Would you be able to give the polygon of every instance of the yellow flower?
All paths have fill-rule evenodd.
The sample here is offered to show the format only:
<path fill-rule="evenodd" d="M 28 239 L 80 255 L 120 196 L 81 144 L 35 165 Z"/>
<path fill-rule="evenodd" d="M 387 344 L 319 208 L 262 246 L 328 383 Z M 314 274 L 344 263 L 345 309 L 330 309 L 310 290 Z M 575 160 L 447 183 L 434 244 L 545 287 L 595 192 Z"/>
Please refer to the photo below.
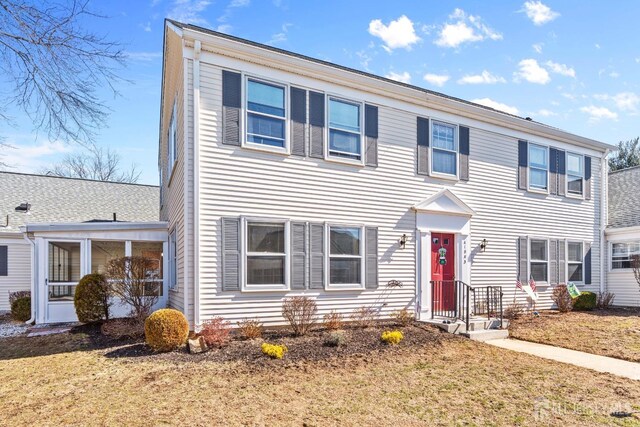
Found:
<path fill-rule="evenodd" d="M 395 331 L 384 331 L 381 336 L 381 340 L 386 343 L 389 344 L 394 345 L 399 343 L 404 337 L 402 332 L 398 330 L 393 330 Z"/>
<path fill-rule="evenodd" d="M 276 359 L 282 359 L 288 350 L 285 345 L 271 344 L 267 343 L 263 343 L 261 346 L 262 353 Z"/>

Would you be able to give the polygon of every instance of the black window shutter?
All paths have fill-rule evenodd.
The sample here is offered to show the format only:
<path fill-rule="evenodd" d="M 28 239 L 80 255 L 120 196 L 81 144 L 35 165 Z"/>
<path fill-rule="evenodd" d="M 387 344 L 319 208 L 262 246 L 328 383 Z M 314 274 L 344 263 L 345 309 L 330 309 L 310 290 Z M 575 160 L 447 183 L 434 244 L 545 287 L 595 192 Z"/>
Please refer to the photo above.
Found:
<path fill-rule="evenodd" d="M 365 248 L 366 252 L 365 261 L 365 289 L 377 289 L 379 284 L 378 275 L 378 229 L 375 227 L 365 227 Z"/>
<path fill-rule="evenodd" d="M 558 278 L 559 278 L 558 269 L 558 265 L 559 261 L 558 256 L 558 249 L 559 241 L 556 239 L 550 239 L 549 242 L 549 277 L 549 283 L 552 285 L 556 285 L 559 283 Z"/>
<path fill-rule="evenodd" d="M 518 278 L 523 284 L 528 282 L 528 236 L 521 236 L 518 240 Z"/>
<path fill-rule="evenodd" d="M 0 246 L 0 276 L 8 276 L 8 246 Z"/>
<path fill-rule="evenodd" d="M 591 157 L 587 156 L 585 156 L 584 161 L 585 162 L 584 167 L 585 174 L 584 191 L 585 200 L 590 200 L 591 198 Z"/>
<path fill-rule="evenodd" d="M 590 285 L 592 282 L 592 270 L 591 263 L 592 259 L 591 243 L 585 243 L 585 247 L 584 268 L 584 281 L 585 285 Z"/>
<path fill-rule="evenodd" d="M 369 166 L 378 167 L 378 107 L 376 106 L 365 104 L 365 164 Z"/>
<path fill-rule="evenodd" d="M 324 247 L 324 224 L 320 223 L 313 223 L 309 225 L 310 229 L 310 240 L 309 244 L 310 250 L 310 276 L 309 289 L 324 289 L 325 272 Z"/>
<path fill-rule="evenodd" d="M 557 158 L 557 194 L 562 196 L 566 196 L 566 152 L 563 150 L 557 150 L 556 154 Z"/>
<path fill-rule="evenodd" d="M 222 143 L 224 144 L 240 146 L 240 127 L 241 97 L 241 74 L 239 73 L 223 70 L 222 75 L 222 87 L 223 109 L 222 113 L 223 127 L 223 136 Z"/>
<path fill-rule="evenodd" d="M 549 190 L 550 194 L 554 195 L 558 194 L 558 176 L 557 172 L 558 166 L 558 150 L 554 148 L 550 148 L 549 153 Z"/>
<path fill-rule="evenodd" d="M 459 126 L 459 152 L 460 158 L 459 162 L 460 164 L 460 180 L 465 181 L 469 181 L 469 166 L 470 144 L 470 131 L 468 127 Z"/>
<path fill-rule="evenodd" d="M 417 117 L 417 173 L 420 175 L 429 175 L 429 119 L 421 117 Z"/>
<path fill-rule="evenodd" d="M 518 188 L 524 190 L 528 189 L 527 177 L 528 161 L 528 142 L 523 140 L 519 140 L 518 143 Z"/>
<path fill-rule="evenodd" d="M 291 222 L 291 290 L 303 290 L 308 288 L 308 280 L 309 276 L 307 271 L 308 255 L 308 241 L 307 222 Z"/>
<path fill-rule="evenodd" d="M 221 220 L 222 226 L 221 234 L 222 244 L 222 291 L 235 291 L 240 290 L 240 219 L 236 217 L 226 217 Z"/>
<path fill-rule="evenodd" d="M 325 96 L 323 93 L 313 92 L 309 91 L 309 112 L 310 138 L 310 145 L 309 156 L 316 158 L 324 158 L 324 138 L 325 116 Z"/>
<path fill-rule="evenodd" d="M 308 134 L 307 129 L 307 91 L 301 88 L 291 87 L 290 92 L 290 103 L 291 111 L 290 113 L 292 130 L 291 155 L 306 156 Z"/>

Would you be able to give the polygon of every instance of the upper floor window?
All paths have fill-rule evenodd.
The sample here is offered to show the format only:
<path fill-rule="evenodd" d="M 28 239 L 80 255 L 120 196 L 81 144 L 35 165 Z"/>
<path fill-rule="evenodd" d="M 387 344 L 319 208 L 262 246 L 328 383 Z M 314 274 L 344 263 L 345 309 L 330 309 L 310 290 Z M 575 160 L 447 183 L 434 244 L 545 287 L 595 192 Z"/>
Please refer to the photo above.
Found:
<path fill-rule="evenodd" d="M 457 176 L 458 150 L 458 142 L 456 136 L 456 126 L 445 124 L 437 122 L 433 122 L 432 129 L 431 143 L 432 147 L 432 172 Z"/>
<path fill-rule="evenodd" d="M 362 227 L 329 226 L 329 286 L 338 286 L 361 287 L 363 283 L 363 232 Z"/>
<path fill-rule="evenodd" d="M 546 282 L 548 281 L 548 249 L 547 240 L 531 239 L 530 242 L 530 275 L 535 281 Z"/>
<path fill-rule="evenodd" d="M 177 122 L 176 113 L 176 102 L 174 102 L 168 129 L 168 149 L 167 153 L 168 157 L 168 176 L 170 177 L 175 163 L 177 159 L 177 127 L 176 120 Z"/>
<path fill-rule="evenodd" d="M 567 153 L 567 190 L 569 194 L 578 195 L 583 195 L 584 168 L 584 157 L 581 155 L 571 153 Z"/>
<path fill-rule="evenodd" d="M 568 242 L 567 246 L 568 252 L 568 280 L 572 282 L 583 282 L 583 242 Z"/>
<path fill-rule="evenodd" d="M 611 262 L 612 260 L 611 269 L 628 269 L 632 268 L 632 261 L 634 256 L 640 256 L 640 241 L 636 242 L 614 243 L 612 245 L 612 255 Z"/>
<path fill-rule="evenodd" d="M 287 253 L 286 236 L 286 222 L 265 222 L 248 220 L 246 224 L 246 288 L 251 289 L 267 289 L 272 288 L 287 289 L 286 266 Z"/>
<path fill-rule="evenodd" d="M 360 161 L 362 158 L 362 131 L 361 104 L 330 97 L 328 104 L 329 111 L 328 118 L 329 137 L 328 152 L 329 156 Z"/>
<path fill-rule="evenodd" d="M 247 112 L 246 125 L 246 142 L 250 144 L 259 144 L 259 145 L 286 149 L 286 118 L 285 87 L 277 84 L 263 82 L 249 78 L 247 81 L 247 91 L 246 108 Z"/>
<path fill-rule="evenodd" d="M 533 189 L 544 190 L 548 190 L 549 153 L 547 147 L 537 145 L 529 143 L 529 187 Z"/>

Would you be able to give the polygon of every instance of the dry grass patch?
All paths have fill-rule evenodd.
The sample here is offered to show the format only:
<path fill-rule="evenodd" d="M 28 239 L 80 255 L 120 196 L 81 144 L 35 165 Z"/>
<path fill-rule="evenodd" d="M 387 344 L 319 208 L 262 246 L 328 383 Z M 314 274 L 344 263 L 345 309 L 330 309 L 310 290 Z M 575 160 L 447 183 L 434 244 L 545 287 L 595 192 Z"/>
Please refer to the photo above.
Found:
<path fill-rule="evenodd" d="M 545 311 L 538 317 L 525 316 L 512 322 L 510 326 L 510 333 L 511 337 L 523 340 L 558 346 L 575 350 L 637 362 L 640 362 L 640 311 L 636 309 L 610 309 L 606 310 L 596 310 L 589 312 L 571 312 L 562 314 L 554 311 Z"/>
<path fill-rule="evenodd" d="M 619 408 L 630 409 L 640 401 L 640 382 L 597 373 L 461 339 L 446 339 L 437 344 L 420 347 L 398 345 L 391 351 L 292 364 L 273 361 L 267 367 L 246 362 L 223 362 L 207 359 L 195 363 L 181 359 L 142 357 L 109 358 L 104 355 L 115 352 L 113 348 L 72 352 L 0 361 L 0 425 L 217 425 L 473 425 L 631 425 L 639 423 L 639 418 L 615 419 L 610 412 Z M 536 418 L 536 408 L 541 402 L 550 409 L 542 412 L 543 420 Z"/>

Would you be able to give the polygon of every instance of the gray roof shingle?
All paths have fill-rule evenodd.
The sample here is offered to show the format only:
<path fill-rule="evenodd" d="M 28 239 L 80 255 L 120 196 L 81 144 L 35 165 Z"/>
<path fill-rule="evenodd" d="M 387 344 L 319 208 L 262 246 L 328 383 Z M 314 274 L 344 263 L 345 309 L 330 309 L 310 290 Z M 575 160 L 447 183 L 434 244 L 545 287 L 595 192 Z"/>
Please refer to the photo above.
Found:
<path fill-rule="evenodd" d="M 93 220 L 112 220 L 115 212 L 119 221 L 159 221 L 159 188 L 155 186 L 97 181 L 7 172 L 0 172 L 0 233 L 18 232 L 20 226 L 38 223 L 59 223 L 82 222 Z M 14 209 L 22 203 L 29 203 L 31 207 L 29 213 L 19 212 Z M 9 215 L 9 227 L 3 227 Z"/>
<path fill-rule="evenodd" d="M 609 205 L 608 228 L 620 228 L 625 227 L 640 226 L 640 166 L 633 167 L 609 173 L 608 200 Z"/>

